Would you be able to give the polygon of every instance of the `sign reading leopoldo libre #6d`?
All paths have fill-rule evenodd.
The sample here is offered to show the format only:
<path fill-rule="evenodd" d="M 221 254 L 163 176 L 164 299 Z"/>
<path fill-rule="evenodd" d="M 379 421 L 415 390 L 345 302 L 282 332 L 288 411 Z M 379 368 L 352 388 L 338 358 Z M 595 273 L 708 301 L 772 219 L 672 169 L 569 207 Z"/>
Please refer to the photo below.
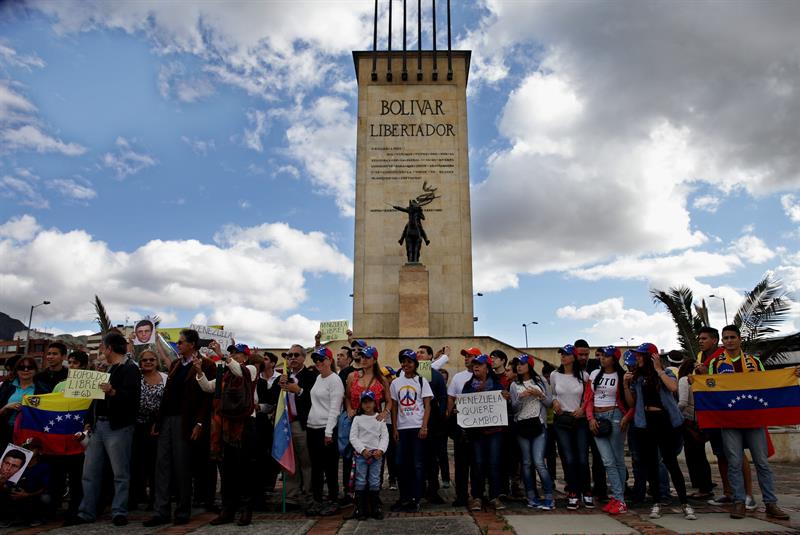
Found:
<path fill-rule="evenodd" d="M 458 425 L 463 429 L 508 425 L 507 403 L 499 391 L 488 391 L 468 394 L 461 394 L 456 396 L 457 418 Z"/>
<path fill-rule="evenodd" d="M 64 397 L 73 398 L 100 399 L 105 399 L 105 393 L 100 389 L 99 385 L 109 381 L 110 374 L 91 370 L 70 369 L 68 375 L 64 389 Z"/>

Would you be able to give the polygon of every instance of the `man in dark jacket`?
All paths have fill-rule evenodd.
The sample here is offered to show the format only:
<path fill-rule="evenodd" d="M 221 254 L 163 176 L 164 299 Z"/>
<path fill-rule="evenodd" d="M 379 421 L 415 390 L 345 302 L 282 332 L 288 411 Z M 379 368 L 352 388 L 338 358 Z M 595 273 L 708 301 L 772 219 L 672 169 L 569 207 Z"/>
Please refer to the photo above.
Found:
<path fill-rule="evenodd" d="M 171 516 L 170 497 L 173 492 L 177 500 L 173 524 L 180 525 L 188 523 L 191 513 L 192 491 L 192 443 L 200 440 L 208 433 L 212 396 L 202 391 L 192 370 L 194 361 L 200 358 L 198 354 L 200 340 L 198 332 L 189 328 L 181 331 L 177 342 L 179 357 L 171 364 L 154 430 L 159 434 L 156 458 L 156 485 L 153 516 L 144 522 L 144 527 L 153 527 L 170 522 Z M 214 379 L 216 372 L 213 362 L 203 358 L 202 369 L 208 379 Z"/>
<path fill-rule="evenodd" d="M 311 406 L 311 398 L 310 394 L 319 373 L 305 367 L 306 352 L 303 346 L 296 344 L 290 347 L 289 352 L 282 354 L 287 361 L 288 374 L 281 377 L 280 382 L 281 388 L 287 392 L 287 399 L 295 459 L 297 469 L 293 476 L 287 475 L 286 483 L 287 489 L 286 504 L 296 508 L 302 505 L 311 503 L 311 462 L 306 437 L 306 425 Z"/>
<path fill-rule="evenodd" d="M 77 524 L 94 522 L 98 503 L 103 484 L 103 470 L 107 458 L 110 463 L 114 478 L 114 495 L 112 503 L 112 519 L 115 526 L 127 525 L 127 508 L 129 496 L 130 462 L 133 434 L 140 401 L 141 377 L 139 367 L 126 356 L 127 341 L 119 332 L 111 332 L 105 335 L 99 349 L 109 364 L 109 382 L 99 385 L 105 394 L 105 399 L 97 399 L 92 402 L 86 420 L 86 428 L 91 434 L 85 456 L 83 476 L 83 496 L 77 516 L 67 520 L 66 524 Z"/>
<path fill-rule="evenodd" d="M 52 392 L 57 384 L 67 379 L 68 372 L 68 368 L 63 364 L 67 357 L 67 346 L 62 342 L 56 341 L 49 344 L 44 357 L 45 368 L 35 376 L 35 380 L 48 386 L 48 392 Z"/>

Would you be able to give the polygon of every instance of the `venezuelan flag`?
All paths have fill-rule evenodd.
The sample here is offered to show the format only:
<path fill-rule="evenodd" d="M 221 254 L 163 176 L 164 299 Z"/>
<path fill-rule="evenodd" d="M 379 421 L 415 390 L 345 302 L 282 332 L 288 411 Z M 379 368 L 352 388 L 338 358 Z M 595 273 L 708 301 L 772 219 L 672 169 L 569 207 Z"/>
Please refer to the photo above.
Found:
<path fill-rule="evenodd" d="M 43 395 L 24 396 L 20 415 L 16 419 L 14 434 L 14 441 L 19 444 L 28 438 L 37 437 L 42 441 L 44 454 L 59 455 L 69 455 L 82 453 L 83 449 L 80 443 L 75 439 L 74 434 L 83 431 L 85 418 L 92 400 L 79 398 L 65 398 L 63 392 Z"/>
<path fill-rule="evenodd" d="M 700 428 L 756 428 L 800 424 L 800 382 L 794 372 L 794 368 L 788 368 L 761 372 L 734 373 L 702 376 L 694 376 L 692 386 L 697 421 Z"/>
<path fill-rule="evenodd" d="M 287 392 L 282 390 L 280 393 L 276 410 L 272 449 L 272 456 L 284 470 L 293 475 L 296 469 L 295 462 L 295 457 L 293 449 L 292 437 L 287 400 Z"/>

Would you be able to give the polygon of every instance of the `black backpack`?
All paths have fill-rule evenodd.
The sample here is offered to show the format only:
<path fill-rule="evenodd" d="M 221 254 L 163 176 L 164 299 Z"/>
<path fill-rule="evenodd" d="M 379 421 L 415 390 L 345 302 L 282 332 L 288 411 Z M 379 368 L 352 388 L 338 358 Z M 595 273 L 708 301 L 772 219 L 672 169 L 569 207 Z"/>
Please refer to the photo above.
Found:
<path fill-rule="evenodd" d="M 254 385 L 251 378 L 249 370 L 245 366 L 241 366 L 242 374 L 240 377 L 228 371 L 222 376 L 223 385 L 220 403 L 220 414 L 226 418 L 246 418 L 251 416 L 255 408 L 254 397 Z"/>

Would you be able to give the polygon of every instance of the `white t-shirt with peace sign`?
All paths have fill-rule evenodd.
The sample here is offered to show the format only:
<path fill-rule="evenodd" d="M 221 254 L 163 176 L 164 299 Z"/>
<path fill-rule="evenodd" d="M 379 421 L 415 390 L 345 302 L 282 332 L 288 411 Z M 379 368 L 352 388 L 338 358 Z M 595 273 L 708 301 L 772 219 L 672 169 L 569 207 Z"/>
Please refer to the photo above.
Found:
<path fill-rule="evenodd" d="M 391 398 L 397 406 L 398 415 L 396 425 L 398 430 L 421 428 L 423 423 L 424 409 L 424 398 L 432 398 L 433 396 L 430 386 L 427 380 L 418 376 L 411 378 L 407 378 L 404 374 L 391 382 L 390 392 Z M 422 384 L 420 396 L 420 380 Z"/>

